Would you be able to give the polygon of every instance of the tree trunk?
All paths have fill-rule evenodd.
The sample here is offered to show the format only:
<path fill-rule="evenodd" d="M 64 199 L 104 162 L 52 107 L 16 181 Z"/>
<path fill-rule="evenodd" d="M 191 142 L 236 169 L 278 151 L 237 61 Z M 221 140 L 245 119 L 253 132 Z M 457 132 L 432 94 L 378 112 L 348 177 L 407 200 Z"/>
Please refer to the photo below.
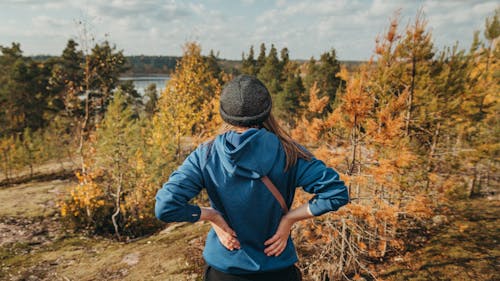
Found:
<path fill-rule="evenodd" d="M 85 68 L 85 113 L 84 118 L 81 123 L 80 129 L 79 142 L 78 152 L 80 157 L 80 162 L 82 173 L 83 175 L 86 171 L 84 157 L 83 148 L 85 137 L 85 133 L 89 117 L 90 89 L 90 61 L 87 55 L 86 57 Z"/>
<path fill-rule="evenodd" d="M 352 149 L 351 162 L 349 166 L 348 175 L 352 175 L 354 171 L 356 160 L 356 151 L 358 143 L 357 124 L 357 117 L 355 114 L 354 119 L 354 124 L 351 135 L 351 142 L 353 147 Z"/>
<path fill-rule="evenodd" d="M 472 198 L 475 194 L 475 190 L 474 190 L 476 182 L 477 176 L 477 169 L 476 164 L 473 169 L 474 169 L 473 172 L 474 170 L 473 178 L 470 183 L 469 192 L 469 198 Z"/>
<path fill-rule="evenodd" d="M 411 82 L 409 95 L 408 99 L 406 116 L 405 125 L 405 136 L 409 136 L 409 126 L 411 118 L 412 109 L 413 105 L 414 90 L 415 86 L 416 66 L 416 60 L 415 55 L 413 55 L 412 62 L 412 67 Z"/>
<path fill-rule="evenodd" d="M 429 173 L 433 171 L 434 169 L 433 164 L 433 160 L 438 142 L 439 141 L 440 129 L 440 122 L 438 122 L 433 136 L 432 143 L 429 153 L 427 165 L 427 171 L 426 190 L 430 189 L 429 188 L 430 182 Z"/>
<path fill-rule="evenodd" d="M 114 195 L 116 196 L 115 203 L 115 211 L 112 216 L 112 221 L 115 231 L 116 236 L 119 241 L 121 240 L 121 236 L 120 235 L 118 226 L 117 221 L 116 219 L 120 212 L 121 196 L 122 184 L 122 180 L 123 176 L 121 172 L 120 171 L 119 177 L 116 194 Z"/>
<path fill-rule="evenodd" d="M 345 251 L 347 239 L 346 234 L 346 226 L 345 219 L 343 218 L 341 219 L 342 223 L 341 238 L 342 239 L 341 243 L 341 247 L 339 255 L 339 259 L 338 268 L 339 275 L 342 275 L 344 268 L 345 259 L 346 251 Z"/>

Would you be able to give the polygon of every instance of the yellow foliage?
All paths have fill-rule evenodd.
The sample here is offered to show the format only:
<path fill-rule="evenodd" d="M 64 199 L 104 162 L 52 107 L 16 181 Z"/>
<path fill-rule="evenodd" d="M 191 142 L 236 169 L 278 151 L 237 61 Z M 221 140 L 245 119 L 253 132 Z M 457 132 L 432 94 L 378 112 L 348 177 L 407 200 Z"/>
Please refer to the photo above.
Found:
<path fill-rule="evenodd" d="M 317 85 L 316 81 L 310 89 L 309 94 L 309 96 L 310 100 L 308 104 L 308 110 L 311 112 L 318 113 L 322 113 L 329 102 L 329 97 L 327 96 L 321 97 L 323 98 L 318 98 L 318 93 L 319 95 L 320 90 Z"/>

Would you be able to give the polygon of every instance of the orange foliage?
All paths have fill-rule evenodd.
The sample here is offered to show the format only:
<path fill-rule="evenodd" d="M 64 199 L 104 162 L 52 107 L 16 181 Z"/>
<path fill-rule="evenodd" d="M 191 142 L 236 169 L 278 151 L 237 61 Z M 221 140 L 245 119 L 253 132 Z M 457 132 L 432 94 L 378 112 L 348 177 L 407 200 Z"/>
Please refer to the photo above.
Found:
<path fill-rule="evenodd" d="M 318 87 L 316 81 L 310 89 L 310 100 L 308 104 L 308 110 L 311 112 L 318 113 L 322 113 L 329 102 L 329 97 L 327 96 L 321 97 L 323 98 L 318 98 L 319 91 L 320 91 Z"/>

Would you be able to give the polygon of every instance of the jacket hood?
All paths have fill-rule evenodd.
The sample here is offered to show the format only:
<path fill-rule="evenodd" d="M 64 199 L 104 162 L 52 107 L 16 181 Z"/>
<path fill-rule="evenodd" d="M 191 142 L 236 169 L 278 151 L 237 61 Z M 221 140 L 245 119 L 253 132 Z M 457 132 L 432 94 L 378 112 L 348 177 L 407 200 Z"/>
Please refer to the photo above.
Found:
<path fill-rule="evenodd" d="M 280 143 L 278 137 L 274 134 L 263 128 L 261 129 L 250 129 L 242 133 L 237 133 L 232 130 L 220 135 L 215 139 L 214 146 L 220 158 L 222 166 L 227 173 L 253 179 L 257 179 L 268 174 L 271 169 L 279 159 L 279 155 Z"/>

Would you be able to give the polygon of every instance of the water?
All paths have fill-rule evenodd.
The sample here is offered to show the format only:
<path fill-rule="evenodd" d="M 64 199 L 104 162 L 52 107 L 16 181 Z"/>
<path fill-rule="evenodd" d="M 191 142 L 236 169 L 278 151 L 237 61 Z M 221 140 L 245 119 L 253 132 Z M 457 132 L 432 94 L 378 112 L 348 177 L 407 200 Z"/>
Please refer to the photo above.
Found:
<path fill-rule="evenodd" d="M 140 76 L 138 77 L 120 77 L 119 80 L 122 81 L 132 81 L 136 90 L 142 95 L 144 95 L 145 91 L 146 88 L 151 84 L 155 84 L 158 93 L 161 93 L 165 87 L 165 86 L 167 82 L 170 78 L 169 76 Z"/>

